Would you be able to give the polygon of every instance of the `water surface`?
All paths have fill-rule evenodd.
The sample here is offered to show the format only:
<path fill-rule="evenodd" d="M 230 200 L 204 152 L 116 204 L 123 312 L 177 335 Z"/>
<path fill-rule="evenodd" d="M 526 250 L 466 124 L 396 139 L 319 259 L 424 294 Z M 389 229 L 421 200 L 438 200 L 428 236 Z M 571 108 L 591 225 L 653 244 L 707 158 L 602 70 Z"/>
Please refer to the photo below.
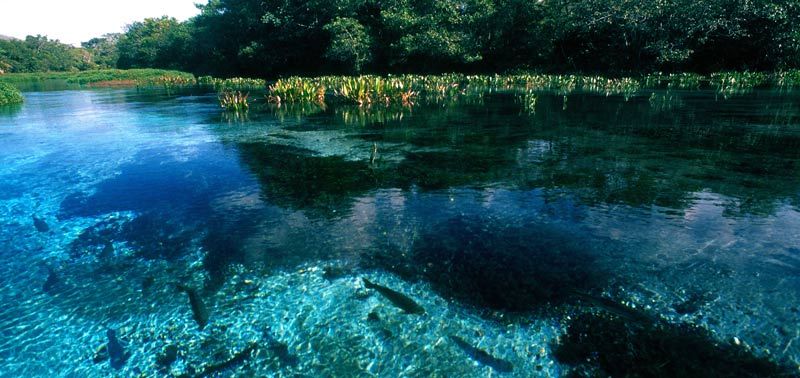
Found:
<path fill-rule="evenodd" d="M 800 92 L 757 91 L 725 98 L 711 91 L 655 91 L 627 97 L 589 94 L 540 95 L 534 112 L 526 112 L 512 93 L 493 93 L 453 104 L 366 110 L 353 107 L 254 108 L 244 116 L 220 112 L 214 94 L 119 89 L 27 92 L 24 106 L 0 112 L 0 330 L 0 376 L 202 375 L 353 376 L 561 376 L 569 373 L 622 375 L 677 374 L 699 354 L 711 372 L 799 375 L 800 333 Z M 425 314 L 407 314 L 375 290 L 365 289 L 362 277 L 405 294 L 425 309 Z M 174 285 L 192 287 L 208 309 L 208 323 L 203 328 L 194 320 L 189 298 Z M 107 329 L 114 329 L 127 356 L 121 366 L 109 360 Z M 454 340 L 461 340 L 504 363 L 494 364 Z M 637 358 L 619 353 L 624 344 L 637 349 Z"/>

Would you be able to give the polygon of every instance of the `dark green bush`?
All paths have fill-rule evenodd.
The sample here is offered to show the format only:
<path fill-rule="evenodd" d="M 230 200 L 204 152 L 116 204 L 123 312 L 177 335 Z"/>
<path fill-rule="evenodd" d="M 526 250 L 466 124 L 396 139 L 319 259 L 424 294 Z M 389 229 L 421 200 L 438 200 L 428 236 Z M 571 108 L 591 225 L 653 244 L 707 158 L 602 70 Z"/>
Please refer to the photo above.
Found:
<path fill-rule="evenodd" d="M 24 100 L 22 95 L 18 89 L 12 85 L 0 82 L 0 106 L 8 105 L 13 104 L 21 104 Z"/>

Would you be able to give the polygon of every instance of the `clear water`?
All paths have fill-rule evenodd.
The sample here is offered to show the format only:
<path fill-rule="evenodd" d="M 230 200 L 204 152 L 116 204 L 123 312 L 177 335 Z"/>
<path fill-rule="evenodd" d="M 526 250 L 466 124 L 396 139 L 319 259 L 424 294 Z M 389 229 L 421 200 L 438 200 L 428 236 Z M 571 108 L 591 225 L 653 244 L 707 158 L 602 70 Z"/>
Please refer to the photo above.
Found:
<path fill-rule="evenodd" d="M 212 94 L 131 90 L 28 91 L 23 107 L 0 112 L 0 376 L 337 376 L 562 376 L 568 374 L 675 374 L 678 361 L 707 350 L 711 367 L 728 364 L 722 371 L 734 376 L 744 367 L 730 364 L 726 352 L 768 360 L 766 371 L 792 376 L 800 372 L 800 92 L 761 91 L 724 98 L 709 91 L 644 93 L 628 98 L 587 94 L 540 95 L 535 114 L 523 112 L 512 94 L 493 94 L 458 104 L 365 112 L 356 108 L 300 109 L 252 109 L 245 117 L 221 113 Z M 362 277 L 405 294 L 425 309 L 425 314 L 407 314 L 378 291 L 365 288 Z M 175 289 L 178 283 L 194 289 L 208 311 L 208 324 L 200 330 L 187 295 Z M 115 329 L 127 359 L 115 368 L 109 358 L 107 329 Z M 701 335 L 696 343 L 667 350 L 672 333 Z M 583 348 L 577 361 L 563 351 L 570 341 Z M 619 344 L 633 344 L 636 356 L 614 353 Z M 485 356 L 510 362 L 514 371 L 504 372 Z M 486 354 L 462 348 L 449 336 L 457 336 Z M 178 347 L 174 361 L 163 362 L 167 346 Z M 668 356 L 650 368 L 648 355 Z M 587 338 L 575 337 L 580 326 L 590 327 Z M 621 319 L 631 327 L 623 332 L 615 329 Z"/>

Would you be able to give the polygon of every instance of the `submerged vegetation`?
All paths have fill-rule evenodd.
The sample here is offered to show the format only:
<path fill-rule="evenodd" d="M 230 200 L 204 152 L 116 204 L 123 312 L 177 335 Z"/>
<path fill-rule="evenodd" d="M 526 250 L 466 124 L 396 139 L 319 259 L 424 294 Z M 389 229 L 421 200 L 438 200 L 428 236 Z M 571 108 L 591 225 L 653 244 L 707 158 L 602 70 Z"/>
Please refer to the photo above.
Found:
<path fill-rule="evenodd" d="M 4 83 L 0 82 L 0 106 L 14 104 L 18 104 L 23 102 L 23 98 L 19 90 L 15 87 L 11 85 Z"/>

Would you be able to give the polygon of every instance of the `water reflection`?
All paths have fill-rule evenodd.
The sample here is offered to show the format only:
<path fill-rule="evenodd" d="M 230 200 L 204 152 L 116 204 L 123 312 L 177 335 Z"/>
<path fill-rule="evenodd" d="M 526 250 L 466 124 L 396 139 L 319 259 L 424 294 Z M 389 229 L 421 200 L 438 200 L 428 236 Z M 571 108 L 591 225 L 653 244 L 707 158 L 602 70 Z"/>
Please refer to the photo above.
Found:
<path fill-rule="evenodd" d="M 258 145 L 243 142 L 237 145 L 245 161 L 263 180 L 266 192 L 298 208 L 312 208 L 342 202 L 376 188 L 409 188 L 414 186 L 432 190 L 448 188 L 501 186 L 522 189 L 543 188 L 569 192 L 588 204 L 617 203 L 635 206 L 661 206 L 683 211 L 691 205 L 696 192 L 708 190 L 739 200 L 729 205 L 729 214 L 770 214 L 783 202 L 796 202 L 800 179 L 797 163 L 800 153 L 800 132 L 779 124 L 787 118 L 764 113 L 759 107 L 743 115 L 735 100 L 720 101 L 690 92 L 683 95 L 669 112 L 654 111 L 649 100 L 643 97 L 629 99 L 571 95 L 569 112 L 561 110 L 560 97 L 541 96 L 536 115 L 523 116 L 507 95 L 487 96 L 486 105 L 452 107 L 445 110 L 419 107 L 405 117 L 386 117 L 379 111 L 372 120 L 359 117 L 353 130 L 346 118 L 337 117 L 338 111 L 316 114 L 312 120 L 292 127 L 294 140 L 319 138 L 320 124 L 325 124 L 326 138 L 349 144 L 349 155 L 344 158 L 330 156 L 327 145 L 303 144 L 308 151 L 287 150 L 281 142 Z M 752 101 L 768 102 L 782 114 L 790 112 L 800 113 L 792 101 L 782 96 L 763 94 Z M 373 144 L 379 155 L 378 160 L 370 155 Z"/>
<path fill-rule="evenodd" d="M 610 345 L 580 369 L 611 374 L 635 374 L 661 361 L 626 359 L 624 341 L 643 353 L 655 353 L 654 341 L 678 335 L 665 351 L 672 354 L 683 345 L 695 345 L 713 360 L 730 363 L 728 352 L 715 347 L 705 332 L 672 325 L 699 322 L 725 340 L 735 337 L 750 340 L 757 356 L 767 349 L 796 360 L 800 350 L 790 343 L 798 317 L 800 267 L 798 229 L 800 134 L 796 129 L 798 94 L 759 91 L 722 101 L 710 92 L 663 92 L 622 97 L 569 93 L 566 111 L 563 97 L 537 93 L 536 112 L 524 112 L 512 93 L 490 93 L 475 101 L 371 113 L 369 109 L 258 110 L 256 106 L 244 117 L 226 115 L 217 108 L 214 95 L 109 91 L 33 95 L 18 113 L 0 121 L 0 213 L 0 253 L 20 257 L 0 266 L 3 285 L 14 288 L 15 298 L 26 295 L 39 298 L 0 312 L 0 322 L 13 313 L 37 313 L 62 309 L 92 323 L 149 321 L 160 337 L 213 345 L 213 350 L 227 351 L 225 337 L 249 334 L 224 331 L 246 326 L 248 315 L 276 327 L 276 335 L 303 347 L 291 369 L 307 369 L 322 351 L 308 346 L 339 348 L 341 334 L 356 334 L 389 349 L 414 344 L 414 350 L 396 353 L 326 351 L 338 372 L 365 365 L 361 353 L 394 369 L 406 355 L 447 362 L 449 354 L 430 346 L 452 334 L 510 361 L 524 373 L 536 365 L 519 347 L 533 342 L 517 338 L 502 345 L 504 327 L 526 327 L 536 310 L 551 309 L 563 323 L 565 347 L 576 349 L 560 362 L 585 361 L 587 349 Z M 372 278 L 425 304 L 426 317 L 418 321 L 400 317 L 358 285 L 361 277 Z M 195 333 L 185 298 L 173 289 L 178 281 L 195 288 L 213 311 L 208 328 L 212 334 Z M 630 329 L 619 321 L 621 303 L 633 304 L 664 320 Z M 164 349 L 138 329 L 126 331 L 149 352 Z M 514 338 L 538 334 L 537 345 L 547 345 L 544 331 L 515 329 Z M 427 373 L 447 369 L 460 377 L 468 367 L 427 365 Z M 138 354 L 131 364 L 152 366 L 151 356 Z M 47 222 L 50 231 L 38 231 L 32 217 Z M 190 359 L 199 367 L 206 359 L 205 350 Z M 30 337 L 22 331 L 10 331 L 8 339 Z M 758 369 L 776 368 L 753 357 Z M 484 331 L 495 334 L 494 341 L 480 341 Z M 407 335 L 427 340 L 408 344 Z M 596 317 L 596 307 L 613 309 Z M 475 312 L 487 317 L 468 323 Z"/>

